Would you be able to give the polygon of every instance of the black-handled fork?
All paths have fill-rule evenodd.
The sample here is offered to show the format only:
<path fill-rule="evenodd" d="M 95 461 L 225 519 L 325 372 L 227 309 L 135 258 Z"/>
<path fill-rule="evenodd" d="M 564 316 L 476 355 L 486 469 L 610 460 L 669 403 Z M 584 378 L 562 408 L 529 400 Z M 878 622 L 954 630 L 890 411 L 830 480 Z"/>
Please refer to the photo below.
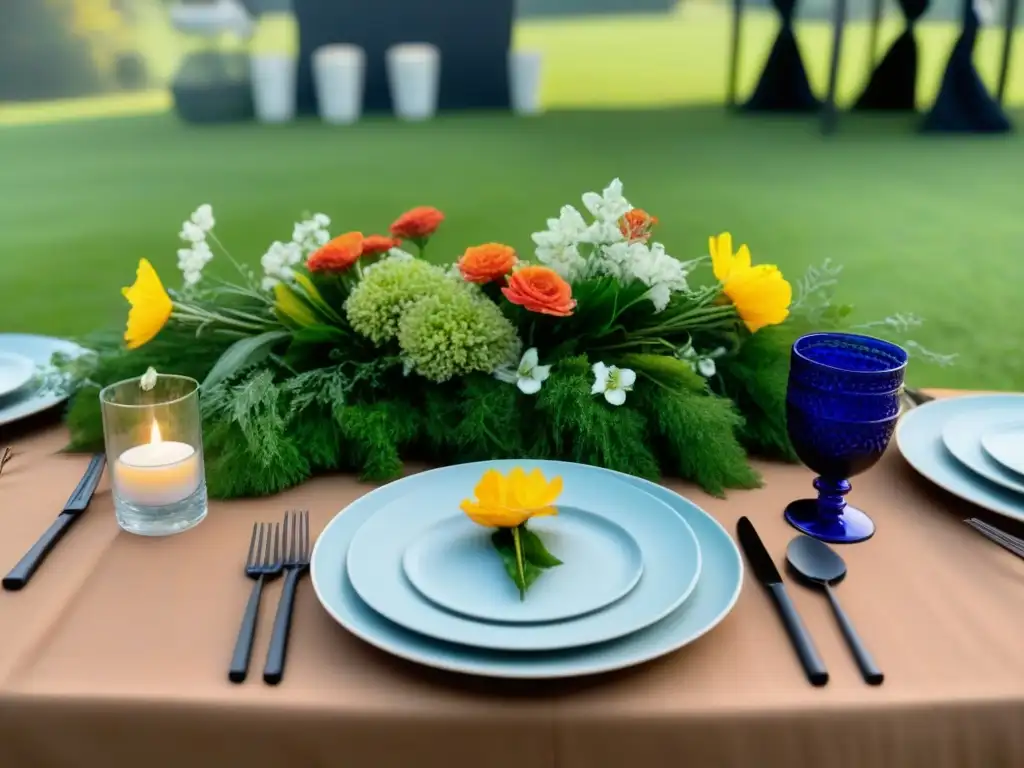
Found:
<path fill-rule="evenodd" d="M 231 682 L 240 683 L 246 679 L 250 660 L 263 586 L 282 572 L 281 537 L 280 524 L 256 523 L 253 528 L 244 572 L 248 578 L 255 580 L 242 620 L 239 633 L 231 660 L 228 677 Z"/>
<path fill-rule="evenodd" d="M 283 677 L 292 613 L 299 579 L 308 571 L 310 560 L 309 510 L 287 512 L 284 522 L 284 536 L 286 543 L 286 549 L 284 562 L 285 580 L 277 611 L 263 676 L 265 683 L 273 685 L 280 683 Z"/>

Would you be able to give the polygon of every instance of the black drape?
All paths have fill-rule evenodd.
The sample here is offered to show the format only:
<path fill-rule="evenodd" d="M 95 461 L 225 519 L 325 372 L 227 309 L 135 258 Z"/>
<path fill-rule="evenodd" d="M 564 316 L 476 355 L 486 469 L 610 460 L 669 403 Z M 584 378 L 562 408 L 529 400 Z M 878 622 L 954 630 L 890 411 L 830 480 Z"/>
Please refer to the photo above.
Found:
<path fill-rule="evenodd" d="M 916 107 L 915 99 L 918 70 L 918 47 L 914 32 L 914 26 L 927 9 L 930 0 L 898 0 L 906 22 L 905 29 L 895 41 L 873 72 L 865 89 L 854 105 L 854 110 L 913 111 Z"/>
<path fill-rule="evenodd" d="M 796 0 L 771 0 L 780 17 L 781 27 L 754 93 L 744 106 L 747 111 L 775 111 L 796 112 L 817 111 L 820 107 L 820 102 L 812 93 L 796 39 L 793 26 Z"/>
<path fill-rule="evenodd" d="M 1011 124 L 1000 106 L 986 88 L 973 64 L 973 53 L 980 24 L 971 0 L 964 0 L 963 21 L 963 31 L 954 46 L 934 105 L 925 119 L 922 130 L 930 132 L 1005 132 L 1011 130 Z"/>
<path fill-rule="evenodd" d="M 431 43 L 441 50 L 441 75 L 438 102 L 439 110 L 509 108 L 508 64 L 515 0 L 293 0 L 293 7 L 299 25 L 300 51 L 298 74 L 298 109 L 304 112 L 314 112 L 316 108 L 311 61 L 312 53 L 321 46 L 334 43 L 349 43 L 361 46 L 366 54 L 364 110 L 371 111 L 391 110 L 391 103 L 385 68 L 385 50 L 392 45 L 403 43 Z"/>

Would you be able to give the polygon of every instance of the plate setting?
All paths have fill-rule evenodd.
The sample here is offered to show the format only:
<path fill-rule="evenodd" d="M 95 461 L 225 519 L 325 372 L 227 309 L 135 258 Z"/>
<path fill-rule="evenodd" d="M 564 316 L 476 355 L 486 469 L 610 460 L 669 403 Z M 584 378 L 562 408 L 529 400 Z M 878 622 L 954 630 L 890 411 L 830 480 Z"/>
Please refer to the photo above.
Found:
<path fill-rule="evenodd" d="M 0 351 L 0 401 L 2 401 L 29 383 L 35 372 L 35 365 L 32 360 L 22 355 L 9 353 Z"/>
<path fill-rule="evenodd" d="M 404 575 L 422 596 L 449 611 L 489 622 L 538 623 L 565 620 L 597 611 L 623 598 L 637 585 L 643 572 L 643 556 L 639 545 L 627 531 L 608 518 L 571 507 L 559 506 L 558 518 L 538 518 L 530 526 L 563 562 L 559 567 L 550 569 L 530 588 L 528 599 L 522 600 L 495 553 L 489 533 L 460 513 L 446 518 L 430 528 L 406 549 L 402 561 Z"/>
<path fill-rule="evenodd" d="M 496 461 L 452 466 L 417 474 L 384 486 L 355 501 L 335 517 L 319 536 L 312 555 L 311 574 L 316 595 L 327 613 L 358 638 L 393 655 L 442 670 L 494 678 L 545 679 L 592 675 L 637 665 L 675 651 L 705 634 L 720 623 L 734 606 L 742 586 L 743 566 L 736 544 L 719 523 L 688 500 L 659 485 L 630 476 L 589 466 L 553 461 L 531 462 L 549 475 L 561 475 L 565 480 L 564 504 L 596 513 L 594 508 L 579 505 L 570 493 L 575 486 L 586 487 L 592 495 L 605 499 L 616 486 L 625 487 L 635 506 L 624 510 L 630 522 L 639 508 L 658 512 L 666 526 L 674 526 L 673 518 L 683 521 L 696 540 L 700 563 L 696 586 L 665 615 L 642 629 L 593 645 L 593 633 L 581 632 L 582 645 L 530 652 L 517 652 L 450 642 L 415 631 L 393 619 L 408 620 L 402 612 L 387 617 L 366 603 L 354 587 L 346 564 L 369 523 L 419 499 L 421 514 L 431 506 L 422 502 L 439 488 L 449 487 L 459 497 L 478 480 L 485 468 L 508 470 L 518 462 Z M 390 566 L 418 603 L 435 615 L 489 629 L 500 635 L 549 631 L 590 622 L 634 602 L 648 583 L 658 583 L 644 541 L 624 520 L 614 519 L 633 535 L 644 555 L 644 571 L 636 587 L 621 600 L 593 614 L 544 625 L 489 624 L 449 613 L 423 598 L 403 575 L 401 560 L 406 547 L 440 521 L 453 516 L 450 508 L 429 520 L 417 520 L 414 531 L 391 549 L 399 549 Z M 671 563 L 678 569 L 682 557 L 673 549 Z M 553 575 L 553 569 L 536 582 Z M 551 552 L 558 546 L 550 540 Z"/>
<path fill-rule="evenodd" d="M 642 551 L 643 575 L 627 598 L 571 620 L 548 623 L 498 623 L 452 613 L 425 599 L 405 576 L 403 566 L 404 551 L 437 524 L 460 514 L 460 505 L 481 476 L 454 481 L 451 472 L 440 471 L 419 483 L 415 490 L 376 510 L 355 535 L 347 554 L 347 571 L 353 587 L 366 604 L 393 622 L 435 639 L 476 647 L 508 651 L 550 651 L 604 642 L 641 630 L 667 615 L 686 600 L 696 584 L 701 568 L 701 553 L 696 539 L 687 522 L 658 500 L 609 474 L 597 482 L 584 482 L 578 474 L 561 473 L 565 484 L 558 505 L 583 510 L 593 516 L 603 517 L 626 530 Z M 540 536 L 563 564 L 542 572 L 521 603 L 530 604 L 535 594 L 561 583 L 557 573 L 569 560 L 546 533 Z M 494 577 L 504 577 L 511 589 L 512 600 L 520 602 L 497 552 L 492 549 L 489 557 L 472 561 Z M 559 531 L 560 515 L 531 519 L 531 530 Z M 573 563 L 580 574 L 592 574 L 605 567 L 600 559 Z M 462 574 L 464 582 L 486 578 L 475 568 Z M 523 464 L 527 472 L 543 467 L 546 461 Z M 568 531 L 558 533 L 557 542 L 567 538 Z M 491 531 L 476 525 L 486 538 Z M 586 587 L 576 587 L 579 594 L 586 594 Z M 581 554 L 595 551 L 583 546 Z"/>
<path fill-rule="evenodd" d="M 1024 420 L 1016 423 L 996 427 L 984 433 L 981 438 L 981 445 L 986 454 L 993 460 L 1016 475 L 1019 483 L 1024 487 Z"/>

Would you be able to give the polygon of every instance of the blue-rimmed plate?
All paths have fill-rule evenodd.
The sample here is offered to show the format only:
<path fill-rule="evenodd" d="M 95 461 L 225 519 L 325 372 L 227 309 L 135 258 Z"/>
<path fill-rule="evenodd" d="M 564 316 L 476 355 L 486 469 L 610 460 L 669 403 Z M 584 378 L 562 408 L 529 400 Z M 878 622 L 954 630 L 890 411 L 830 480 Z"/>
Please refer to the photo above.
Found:
<path fill-rule="evenodd" d="M 743 577 L 743 562 L 733 541 L 720 524 L 693 503 L 656 484 L 622 474 L 612 473 L 669 506 L 692 527 L 702 553 L 702 572 L 697 586 L 686 602 L 663 619 L 644 630 L 607 643 L 554 652 L 523 653 L 482 650 L 439 641 L 414 633 L 378 615 L 357 596 L 348 579 L 345 564 L 347 550 L 356 532 L 375 510 L 414 489 L 418 474 L 383 487 L 357 500 L 331 521 L 317 540 L 312 557 L 311 574 L 315 592 L 326 611 L 348 631 L 370 644 L 396 656 L 439 669 L 494 678 L 542 679 L 587 676 L 635 666 L 671 653 L 703 636 L 726 617 L 738 599 Z M 471 465 L 471 474 L 479 475 L 491 463 Z M 557 462 L 546 463 L 559 473 L 572 465 Z M 608 471 L 584 466 L 593 477 Z"/>
<path fill-rule="evenodd" d="M 956 397 L 932 401 L 908 411 L 901 419 L 896 431 L 896 443 L 901 453 L 910 465 L 923 476 L 948 492 L 988 510 L 1018 520 L 1024 520 L 1024 497 L 986 480 L 959 463 L 945 447 L 942 437 L 943 428 L 953 419 L 969 413 L 979 416 L 994 410 L 1010 411 L 1020 409 L 1024 414 L 1024 395 L 1005 394 Z"/>
<path fill-rule="evenodd" d="M 626 530 L 606 517 L 571 507 L 560 506 L 557 518 L 539 518 L 530 523 L 530 528 L 563 563 L 546 571 L 531 586 L 527 598 L 523 600 L 491 543 L 493 531 L 480 527 L 461 512 L 441 520 L 415 539 L 404 551 L 402 562 L 404 575 L 419 593 L 442 608 L 483 621 L 505 623 L 541 623 L 561 621 L 597 611 L 625 597 L 638 583 L 643 572 L 643 558 L 640 546 Z"/>
<path fill-rule="evenodd" d="M 352 540 L 347 556 L 349 581 L 362 600 L 384 617 L 411 630 L 440 640 L 494 650 L 523 651 L 556 650 L 603 642 L 635 632 L 663 618 L 682 603 L 694 588 L 700 571 L 701 553 L 690 526 L 666 505 L 616 476 L 576 464 L 555 466 L 544 461 L 532 462 L 496 461 L 481 465 L 457 465 L 422 474 L 405 495 L 377 509 Z M 500 624 L 480 621 L 449 612 L 424 599 L 403 575 L 402 560 L 405 550 L 438 523 L 460 513 L 460 502 L 470 495 L 487 466 L 506 472 L 519 465 L 528 472 L 539 468 L 549 479 L 560 474 L 564 487 L 557 503 L 603 517 L 624 528 L 639 546 L 643 559 L 643 577 L 626 598 L 597 612 L 562 622 L 539 624 Z M 534 590 L 564 592 L 568 600 L 585 592 L 585 585 L 576 584 L 581 575 L 602 569 L 602 562 L 594 560 L 562 573 L 556 567 L 542 573 L 525 597 L 528 603 Z M 529 522 L 556 556 L 569 546 L 557 516 Z M 496 587 L 507 581 L 499 555 L 493 552 L 490 584 Z M 465 580 L 488 578 L 487 572 L 468 571 Z M 502 604 L 511 612 L 518 607 L 510 600 Z M 576 554 L 583 555 L 588 551 L 580 547 Z"/>
<path fill-rule="evenodd" d="M 66 340 L 29 334 L 0 334 L 0 353 L 16 354 L 29 359 L 36 368 L 37 373 L 42 374 L 50 364 L 54 353 L 61 353 L 73 359 L 86 351 L 77 344 Z M 61 392 L 48 390 L 40 383 L 30 383 L 0 401 L 0 426 L 12 423 L 44 411 L 66 401 L 66 395 Z"/>

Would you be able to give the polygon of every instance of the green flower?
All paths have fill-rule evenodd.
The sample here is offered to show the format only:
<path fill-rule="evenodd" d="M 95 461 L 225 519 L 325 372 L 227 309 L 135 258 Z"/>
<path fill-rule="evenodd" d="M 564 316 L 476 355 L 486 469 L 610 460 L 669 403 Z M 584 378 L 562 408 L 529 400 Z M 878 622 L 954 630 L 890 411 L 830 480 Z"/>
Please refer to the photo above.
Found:
<path fill-rule="evenodd" d="M 417 259 L 391 257 L 383 260 L 365 270 L 362 278 L 353 289 L 345 305 L 346 315 L 354 330 L 380 345 L 397 337 L 401 318 L 408 308 L 425 296 L 433 294 L 452 282 L 441 268 Z"/>
<path fill-rule="evenodd" d="M 442 382 L 457 376 L 475 372 L 491 372 L 504 363 L 518 359 L 520 344 L 515 328 L 503 315 L 497 305 L 488 299 L 474 286 L 455 280 L 449 280 L 408 308 L 401 320 L 398 339 L 413 371 L 435 382 Z"/>

